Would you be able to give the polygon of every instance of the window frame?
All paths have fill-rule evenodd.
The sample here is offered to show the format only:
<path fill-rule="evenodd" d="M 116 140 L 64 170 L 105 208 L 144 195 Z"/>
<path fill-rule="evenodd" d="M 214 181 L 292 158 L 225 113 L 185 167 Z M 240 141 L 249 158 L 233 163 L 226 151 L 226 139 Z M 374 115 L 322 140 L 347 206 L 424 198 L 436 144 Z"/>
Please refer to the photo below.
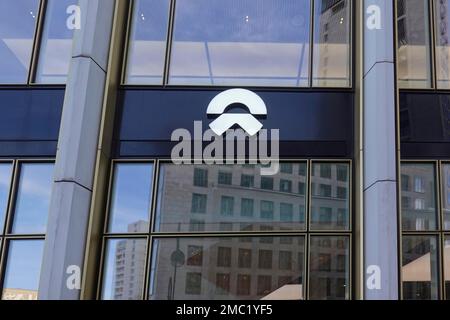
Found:
<path fill-rule="evenodd" d="M 51 158 L 45 159 L 20 159 L 0 159 L 0 163 L 7 163 L 11 164 L 11 174 L 5 217 L 3 224 L 0 228 L 0 300 L 2 299 L 7 266 L 8 262 L 8 255 L 11 241 L 45 241 L 46 233 L 28 234 L 16 234 L 12 233 L 12 229 L 14 218 L 14 213 L 18 196 L 20 177 L 21 168 L 23 164 L 54 164 L 56 160 Z"/>
<path fill-rule="evenodd" d="M 450 160 L 422 160 L 407 159 L 403 160 L 400 160 L 400 165 L 407 164 L 434 164 L 435 195 L 436 209 L 437 213 L 436 230 L 403 231 L 402 218 L 402 204 L 401 173 L 398 174 L 400 181 L 397 188 L 399 193 L 398 206 L 398 231 L 399 247 L 398 245 L 399 257 L 399 297 L 402 301 L 404 299 L 403 288 L 403 274 L 402 270 L 403 252 L 402 248 L 403 242 L 403 238 L 409 236 L 422 236 L 435 237 L 437 246 L 438 272 L 438 300 L 445 300 L 450 299 L 450 297 L 446 296 L 445 285 L 445 258 L 444 254 L 445 242 L 445 238 L 450 236 L 450 230 L 445 230 L 444 227 L 444 203 L 445 199 L 442 186 L 442 179 L 444 172 L 444 165 L 450 165 Z"/>
<path fill-rule="evenodd" d="M 315 2 L 321 0 L 310 0 L 309 27 L 308 71 L 308 86 L 285 86 L 279 85 L 275 86 L 255 85 L 218 85 L 210 84 L 206 85 L 200 84 L 169 84 L 169 76 L 172 52 L 173 39 L 173 35 L 175 28 L 176 0 L 169 0 L 168 22 L 166 36 L 164 64 L 162 84 L 129 84 L 126 80 L 128 62 L 129 50 L 131 42 L 130 38 L 132 29 L 133 11 L 136 0 L 130 0 L 128 6 L 126 20 L 127 22 L 121 61 L 122 65 L 120 77 L 120 86 L 132 88 L 170 88 L 174 89 L 181 88 L 198 88 L 199 90 L 210 88 L 214 89 L 221 88 L 232 88 L 237 86 L 244 88 L 275 88 L 279 90 L 294 90 L 298 91 L 313 90 L 320 90 L 318 91 L 328 90 L 332 91 L 337 90 L 353 90 L 355 81 L 355 70 L 354 61 L 356 46 L 356 34 L 355 30 L 356 6 L 353 0 L 345 0 L 349 2 L 349 33 L 348 37 L 349 53 L 348 61 L 349 65 L 348 69 L 349 75 L 348 82 L 348 86 L 314 86 L 313 81 L 314 46 Z"/>
<path fill-rule="evenodd" d="M 30 60 L 28 63 L 28 74 L 26 78 L 26 81 L 17 83 L 0 83 L 0 87 L 8 88 L 12 87 L 23 86 L 34 87 L 57 88 L 65 87 L 67 83 L 36 83 L 36 76 L 39 63 L 40 51 L 45 24 L 46 16 L 46 10 L 48 6 L 48 0 L 38 0 L 38 10 L 36 16 L 36 20 L 32 42 L 32 47 L 31 51 Z"/>
<path fill-rule="evenodd" d="M 113 159 L 109 170 L 110 174 L 107 189 L 107 196 L 102 229 L 101 240 L 101 251 L 97 270 L 96 299 L 101 300 L 102 298 L 106 263 L 105 258 L 107 243 L 109 239 L 147 239 L 147 251 L 145 257 L 146 264 L 144 270 L 142 300 L 148 300 L 150 295 L 150 283 L 155 241 L 169 239 L 183 239 L 233 238 L 252 239 L 257 238 L 261 239 L 290 238 L 302 238 L 303 244 L 303 293 L 304 300 L 309 300 L 310 286 L 309 276 L 311 251 L 310 246 L 310 238 L 315 236 L 330 237 L 342 237 L 348 240 L 349 247 L 348 252 L 348 271 L 349 286 L 346 298 L 351 299 L 355 295 L 353 267 L 354 228 L 353 207 L 353 163 L 351 159 L 283 159 L 279 161 L 306 165 L 306 172 L 305 217 L 305 230 L 244 230 L 239 232 L 227 231 L 215 231 L 211 232 L 205 231 L 169 232 L 156 231 L 154 227 L 157 208 L 159 179 L 161 165 L 172 163 L 169 159 L 161 158 L 152 159 Z M 115 165 L 122 163 L 152 163 L 154 167 L 152 174 L 152 182 L 151 213 L 148 233 L 108 233 L 108 224 Z M 310 174 L 313 163 L 347 164 L 349 169 L 349 230 L 314 230 L 310 227 L 311 203 L 310 185 L 313 178 Z M 276 193 L 278 191 L 269 191 Z"/>
<path fill-rule="evenodd" d="M 427 64 L 430 69 L 430 87 L 414 87 L 410 88 L 401 86 L 398 76 L 398 71 L 396 77 L 396 84 L 400 90 L 404 91 L 419 92 L 419 91 L 426 92 L 446 92 L 450 91 L 450 88 L 439 88 L 438 83 L 437 54 L 438 33 L 436 29 L 436 0 L 428 0 L 428 6 L 429 34 L 428 34 L 430 45 L 430 60 Z M 394 0 L 394 13 L 395 17 L 394 21 L 395 39 L 395 56 L 398 57 L 398 50 L 397 46 L 398 42 L 398 7 L 397 0 Z M 397 70 L 398 67 L 396 60 L 395 66 Z M 450 43 L 448 46 L 450 47 Z M 450 69 L 450 62 L 449 67 Z"/>

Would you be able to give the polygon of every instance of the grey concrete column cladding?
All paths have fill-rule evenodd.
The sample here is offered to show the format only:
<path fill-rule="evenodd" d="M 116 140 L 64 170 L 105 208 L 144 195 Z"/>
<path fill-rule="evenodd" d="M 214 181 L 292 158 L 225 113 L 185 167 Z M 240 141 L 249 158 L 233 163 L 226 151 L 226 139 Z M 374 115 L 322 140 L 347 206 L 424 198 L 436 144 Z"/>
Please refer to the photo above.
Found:
<path fill-rule="evenodd" d="M 363 125 L 364 143 L 364 258 L 365 271 L 370 266 L 376 266 L 380 268 L 381 274 L 381 288 L 375 288 L 366 285 L 370 275 L 365 274 L 365 299 L 385 299 L 389 300 L 398 299 L 398 266 L 397 201 L 396 114 L 395 72 L 394 57 L 394 7 L 393 0 L 364 0 L 364 10 L 367 18 L 367 8 L 372 5 L 379 6 L 381 15 L 381 29 L 370 30 L 364 23 L 364 70 L 363 87 L 364 99 L 363 103 L 364 121 Z"/>
<path fill-rule="evenodd" d="M 65 96 L 55 168 L 54 182 L 51 198 L 48 224 L 39 289 L 39 299 L 59 299 L 74 300 L 80 298 L 80 290 L 69 290 L 66 284 L 68 276 L 66 272 L 67 268 L 74 265 L 82 268 L 84 256 L 97 150 L 105 85 L 115 0 L 80 0 L 81 18 L 81 29 L 75 31 L 72 57 Z"/>

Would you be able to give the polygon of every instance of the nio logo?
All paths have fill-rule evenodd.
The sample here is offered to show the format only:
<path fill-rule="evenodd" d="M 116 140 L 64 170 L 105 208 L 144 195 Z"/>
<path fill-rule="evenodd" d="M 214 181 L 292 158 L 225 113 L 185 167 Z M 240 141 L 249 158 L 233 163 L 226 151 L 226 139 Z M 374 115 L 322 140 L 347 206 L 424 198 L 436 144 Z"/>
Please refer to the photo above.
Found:
<path fill-rule="evenodd" d="M 269 130 L 263 129 L 263 125 L 256 117 L 267 116 L 267 106 L 260 96 L 253 92 L 245 89 L 230 89 L 219 94 L 210 101 L 206 111 L 208 116 L 218 116 L 209 125 L 210 129 L 203 132 L 203 121 L 194 121 L 193 136 L 189 130 L 182 128 L 174 130 L 171 136 L 171 141 L 179 142 L 172 148 L 171 159 L 174 164 L 232 164 L 261 164 L 260 175 L 273 175 L 279 172 L 279 129 L 273 129 Z M 238 113 L 226 112 L 228 108 L 238 105 L 247 109 L 250 113 Z"/>
<path fill-rule="evenodd" d="M 231 89 L 218 94 L 210 103 L 207 110 L 207 115 L 221 115 L 208 126 L 218 135 L 222 135 L 234 126 L 238 125 L 243 129 L 251 136 L 253 136 L 259 132 L 264 125 L 256 119 L 254 115 L 267 116 L 267 109 L 263 100 L 256 93 L 243 89 Z M 228 107 L 234 104 L 241 104 L 247 107 L 251 114 L 224 113 L 227 107 Z"/>

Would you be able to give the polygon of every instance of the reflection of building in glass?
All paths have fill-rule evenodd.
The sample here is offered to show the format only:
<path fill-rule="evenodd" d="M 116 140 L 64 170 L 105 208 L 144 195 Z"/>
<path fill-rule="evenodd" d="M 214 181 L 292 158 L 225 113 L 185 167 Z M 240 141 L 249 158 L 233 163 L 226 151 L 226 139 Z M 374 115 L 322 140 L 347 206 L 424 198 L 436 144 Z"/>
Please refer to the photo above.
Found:
<path fill-rule="evenodd" d="M 403 261 L 402 265 L 403 299 L 437 299 L 439 290 L 438 275 L 439 266 L 437 242 L 435 237 L 430 237 L 424 236 L 412 237 L 404 236 L 402 257 Z"/>
<path fill-rule="evenodd" d="M 408 82 L 408 85 L 412 87 L 425 86 L 430 82 L 430 67 L 427 63 L 431 61 L 430 43 L 428 36 L 429 23 L 428 16 L 428 1 L 420 0 L 399 0 L 397 1 L 398 51 L 398 69 L 400 81 Z"/>
<path fill-rule="evenodd" d="M 32 290 L 14 289 L 4 288 L 2 296 L 2 300 L 37 300 L 38 294 L 37 290 Z"/>
<path fill-rule="evenodd" d="M 434 170 L 431 166 L 409 165 L 403 165 L 402 170 L 401 180 L 402 196 L 401 201 L 402 205 L 403 227 L 404 230 L 428 230 L 433 229 L 436 225 L 436 203 Z"/>
<path fill-rule="evenodd" d="M 156 224 L 160 231 L 247 231 L 291 229 L 303 230 L 305 226 L 305 194 L 307 189 L 306 172 L 306 164 L 290 164 L 288 173 L 283 172 L 271 177 L 266 177 L 259 175 L 259 167 L 251 166 L 183 166 L 166 165 L 161 169 L 161 173 Z"/>
<path fill-rule="evenodd" d="M 348 286 L 349 284 L 347 276 L 349 265 L 349 249 L 349 244 L 346 238 L 340 237 L 311 237 L 310 252 L 310 286 L 310 299 L 317 300 L 324 299 L 328 299 L 332 300 L 349 298 Z"/>
<path fill-rule="evenodd" d="M 318 33 L 320 37 L 319 42 L 316 46 L 315 58 L 318 62 L 316 66 L 319 73 L 317 76 L 322 80 L 333 82 L 337 80 L 343 80 L 342 75 L 349 72 L 345 67 L 348 56 L 348 48 L 347 44 L 349 40 L 349 2 L 346 0 L 321 0 L 320 9 L 320 16 L 316 17 L 320 22 L 319 27 L 320 29 Z"/>
<path fill-rule="evenodd" d="M 312 196 L 311 203 L 311 228 L 314 230 L 347 230 L 349 226 L 349 175 L 348 166 L 344 164 L 330 165 L 332 164 L 317 164 L 312 167 L 312 175 L 311 192 Z"/>
<path fill-rule="evenodd" d="M 224 238 L 202 238 L 159 240 L 155 249 L 153 266 L 151 299 L 258 299 L 265 298 L 303 299 L 304 271 L 304 237 L 240 237 Z M 182 252 L 185 259 L 176 265 L 171 258 L 177 250 Z"/>
<path fill-rule="evenodd" d="M 118 242 L 115 252 L 115 264 L 113 280 L 114 299 L 121 300 L 134 300 L 141 298 L 143 287 L 143 282 L 145 271 L 146 243 L 137 239 L 127 239 Z M 128 232 L 146 232 L 148 229 L 148 222 L 143 221 L 139 221 L 129 225 Z"/>
<path fill-rule="evenodd" d="M 282 163 L 278 175 L 261 177 L 259 167 L 249 165 L 237 166 L 182 166 L 166 165 L 161 168 L 156 223 L 158 231 L 183 232 L 238 232 L 289 230 L 306 230 L 306 220 L 307 170 L 306 163 Z M 154 244 L 151 286 L 151 299 L 303 299 L 305 252 L 304 237 L 236 237 L 160 239 Z M 348 230 L 348 214 L 349 178 L 348 165 L 318 164 L 314 167 L 313 188 L 313 201 L 317 211 L 315 229 L 330 230 Z M 346 297 L 348 247 L 345 240 L 318 236 L 312 254 L 316 285 L 321 290 L 316 297 Z"/>
<path fill-rule="evenodd" d="M 162 239 L 157 241 L 153 258 L 150 295 L 151 299 L 275 299 L 299 300 L 304 298 L 303 290 L 305 283 L 305 248 L 304 237 L 254 237 Z M 342 299 L 347 296 L 348 244 L 344 238 L 336 237 L 316 237 L 311 250 L 310 284 L 313 288 L 311 297 L 317 299 Z M 174 256 L 181 256 L 182 259 L 174 260 Z"/>
<path fill-rule="evenodd" d="M 450 75 L 448 66 L 449 60 L 448 52 L 449 38 L 448 30 L 449 26 L 448 13 L 448 0 L 436 0 L 436 16 L 435 14 L 436 24 L 438 37 L 437 50 L 442 51 L 436 57 L 441 60 L 437 62 L 439 66 L 439 79 L 443 79 L 448 80 Z"/>
<path fill-rule="evenodd" d="M 443 206 L 444 222 L 443 229 L 448 230 L 450 230 L 450 165 L 445 165 L 442 170 L 443 174 L 441 180 L 442 178 L 442 191 L 441 189 L 442 195 L 441 194 Z"/>

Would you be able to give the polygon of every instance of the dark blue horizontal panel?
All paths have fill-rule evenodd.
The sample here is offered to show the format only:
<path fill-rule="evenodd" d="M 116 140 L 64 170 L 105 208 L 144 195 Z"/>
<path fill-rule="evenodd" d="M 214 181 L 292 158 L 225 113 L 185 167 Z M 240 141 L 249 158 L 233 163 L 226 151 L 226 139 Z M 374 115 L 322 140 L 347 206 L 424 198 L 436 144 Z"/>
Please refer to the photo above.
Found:
<path fill-rule="evenodd" d="M 401 154 L 403 158 L 431 158 L 433 159 L 450 157 L 450 94 L 439 92 L 427 91 L 402 91 L 400 94 L 400 125 L 401 147 Z"/>
<path fill-rule="evenodd" d="M 0 141 L 0 157 L 5 158 L 30 157 L 43 157 L 54 158 L 56 155 L 57 145 L 57 141 Z"/>
<path fill-rule="evenodd" d="M 285 158 L 310 157 L 316 157 L 320 158 L 324 157 L 341 158 L 348 158 L 352 151 L 347 143 L 343 142 L 281 142 L 280 147 L 280 153 Z M 119 148 L 119 153 L 121 157 L 168 157 L 175 143 L 171 142 L 151 141 L 121 141 Z"/>
<path fill-rule="evenodd" d="M 351 157 L 353 146 L 353 107 L 354 94 L 349 91 L 321 92 L 254 90 L 266 103 L 268 111 L 267 117 L 260 119 L 266 129 L 279 129 L 281 142 L 290 142 L 294 143 L 285 149 L 281 148 L 282 156 L 326 156 L 327 152 L 331 156 Z M 184 128 L 193 133 L 194 121 L 202 121 L 204 131 L 212 120 L 206 114 L 206 110 L 210 101 L 222 91 L 216 90 L 181 90 L 124 89 L 119 94 L 118 105 L 119 115 L 118 119 L 120 130 L 117 137 L 117 156 L 159 156 L 170 155 L 170 138 L 173 131 L 179 128 Z M 237 109 L 227 111 L 238 112 Z"/>
<path fill-rule="evenodd" d="M 0 156 L 8 156 L 12 157 L 21 156 L 55 156 L 64 97 L 65 88 L 36 88 L 24 87 L 22 88 L 12 88 L 0 89 Z"/>

